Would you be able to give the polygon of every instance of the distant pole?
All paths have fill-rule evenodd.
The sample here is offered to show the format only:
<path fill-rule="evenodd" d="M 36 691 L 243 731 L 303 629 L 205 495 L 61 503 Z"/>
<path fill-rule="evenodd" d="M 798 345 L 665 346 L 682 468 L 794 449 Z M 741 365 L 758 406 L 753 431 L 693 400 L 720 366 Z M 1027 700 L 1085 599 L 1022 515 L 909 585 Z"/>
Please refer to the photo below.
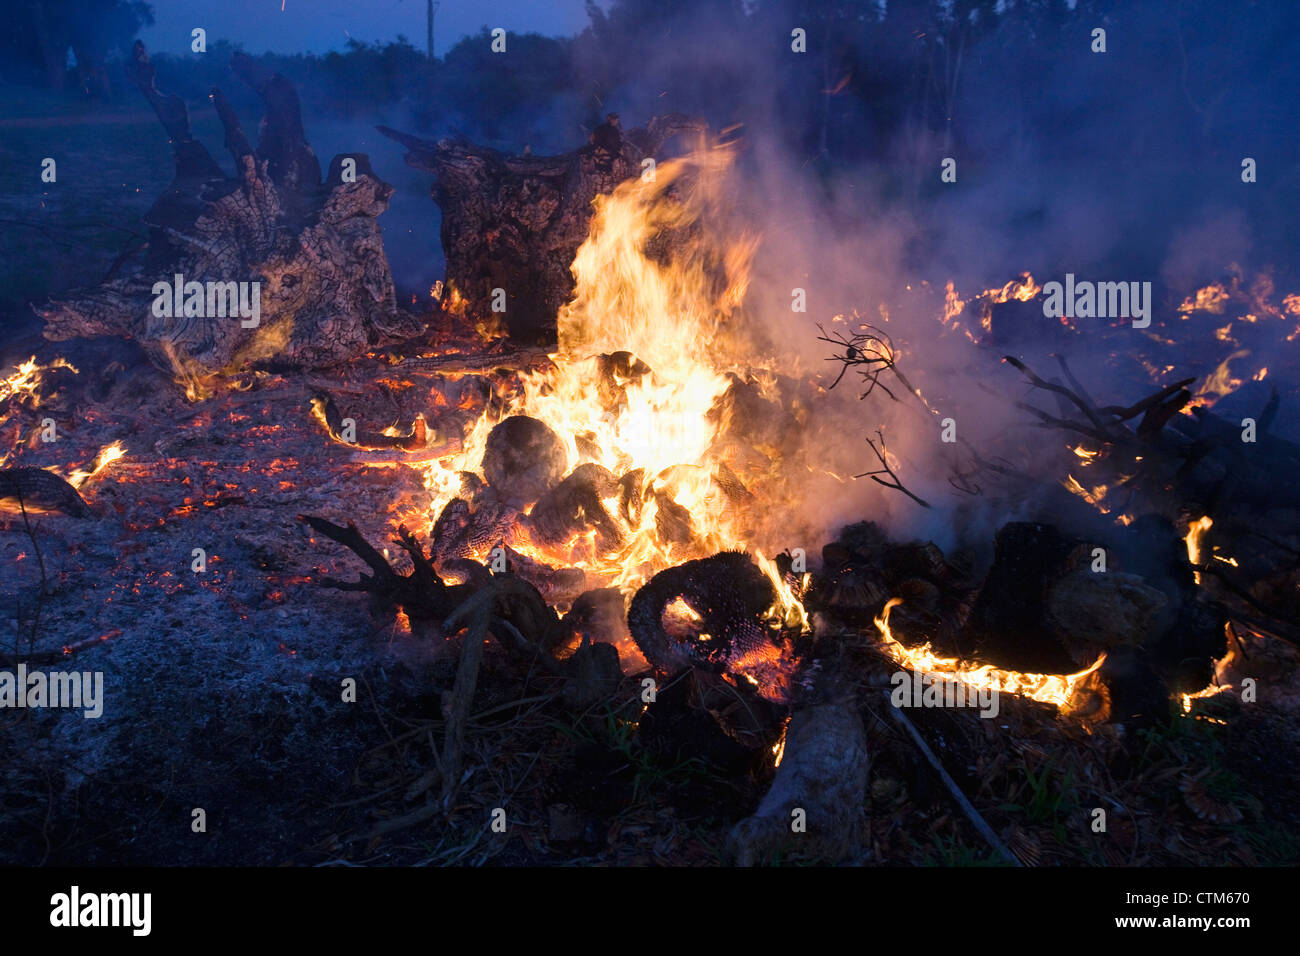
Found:
<path fill-rule="evenodd" d="M 427 0 L 427 54 L 430 61 L 434 60 L 434 20 L 435 14 L 440 4 L 434 0 Z"/>

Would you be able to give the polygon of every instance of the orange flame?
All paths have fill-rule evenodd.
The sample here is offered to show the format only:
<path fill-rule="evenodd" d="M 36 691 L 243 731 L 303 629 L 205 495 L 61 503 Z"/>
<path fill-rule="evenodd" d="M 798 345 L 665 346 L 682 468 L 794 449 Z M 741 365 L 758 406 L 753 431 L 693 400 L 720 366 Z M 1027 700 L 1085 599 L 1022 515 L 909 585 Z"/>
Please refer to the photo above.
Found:
<path fill-rule="evenodd" d="M 479 473 L 488 435 L 501 418 L 522 414 L 544 421 L 566 446 L 568 471 L 585 462 L 596 462 L 618 478 L 640 470 L 635 514 L 620 508 L 619 492 L 602 504 L 619 525 L 622 543 L 602 553 L 595 534 L 580 534 L 560 546 L 541 546 L 521 532 L 509 544 L 523 554 L 554 566 L 578 567 L 629 594 L 655 573 L 688 559 L 727 549 L 747 549 L 752 542 L 747 517 L 726 498 L 718 479 L 721 459 L 715 446 L 722 424 L 710 411 L 732 382 L 725 372 L 758 370 L 764 363 L 731 337 L 728 322 L 743 298 L 757 241 L 747 235 L 720 250 L 694 239 L 674 246 L 667 262 L 647 246 L 666 235 L 690 235 L 715 197 L 716 179 L 732 160 L 724 150 L 710 150 L 659 165 L 653 180 L 632 179 L 597 201 L 589 233 L 574 260 L 575 296 L 558 317 L 559 346 L 550 369 L 525 375 L 521 393 L 470 426 L 460 452 L 431 464 L 425 476 L 433 516 L 458 495 L 463 471 Z M 608 389 L 598 388 L 601 356 L 627 351 L 650 370 Z M 665 540 L 659 533 L 661 505 L 670 502 L 690 514 L 691 542 Z M 801 603 L 771 569 L 778 597 L 773 616 L 806 627 Z"/>
<path fill-rule="evenodd" d="M 75 488 L 80 489 L 83 485 L 103 472 L 109 465 L 125 456 L 125 450 L 120 442 L 115 442 L 101 449 L 97 456 L 93 467 L 88 471 L 80 469 L 74 470 L 67 480 Z"/>
<path fill-rule="evenodd" d="M 1214 523 L 1209 516 L 1205 516 L 1190 524 L 1185 540 L 1189 563 L 1195 566 L 1202 564 L 1201 557 L 1202 543 L 1205 535 Z M 1201 584 L 1201 577 L 1199 572 L 1194 572 L 1194 577 L 1197 584 Z"/>
<path fill-rule="evenodd" d="M 1082 682 L 1101 667 L 1107 656 L 1103 654 L 1085 670 L 1070 675 L 1048 675 L 1001 670 L 991 665 L 978 665 L 958 659 L 937 656 L 928 642 L 919 648 L 908 648 L 894 638 L 889 623 L 891 610 L 902 603 L 901 598 L 892 598 L 885 605 L 881 614 L 874 621 L 884 640 L 887 651 L 902 667 L 927 673 L 948 675 L 976 690 L 990 688 L 1000 693 L 1008 693 L 1065 708 Z"/>

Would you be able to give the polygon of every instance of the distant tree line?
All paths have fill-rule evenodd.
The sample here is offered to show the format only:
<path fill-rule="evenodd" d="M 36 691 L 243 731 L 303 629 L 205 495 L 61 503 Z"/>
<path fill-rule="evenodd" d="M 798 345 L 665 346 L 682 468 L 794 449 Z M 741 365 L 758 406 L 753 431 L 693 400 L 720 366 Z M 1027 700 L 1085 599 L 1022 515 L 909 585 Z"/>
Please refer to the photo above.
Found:
<path fill-rule="evenodd" d="M 884 157 L 929 170 L 935 153 L 1069 161 L 1082 146 L 1120 155 L 1154 150 L 1175 159 L 1187 152 L 1240 151 L 1238 140 L 1298 173 L 1291 136 L 1300 118 L 1300 3 L 1290 0 L 783 0 L 588 0 L 589 25 L 572 39 L 510 34 L 507 54 L 492 53 L 488 31 L 464 37 L 441 58 L 430 61 L 404 37 L 380 45 L 352 41 L 341 51 L 318 54 L 264 54 L 258 58 L 298 83 L 307 113 L 373 121 L 381 111 L 427 133 L 468 136 L 494 146 L 570 149 L 612 109 L 634 125 L 656 112 L 702 113 L 718 124 L 744 123 L 777 131 L 796 154 L 829 167 Z M 120 58 L 139 28 L 153 21 L 149 5 L 137 0 L 11 0 L 0 9 L 0 72 L 8 81 L 82 90 L 95 96 L 124 95 Z M 196 102 L 218 84 L 233 96 L 245 95 L 228 72 L 230 44 L 210 36 L 206 55 L 154 50 L 161 86 Z M 1074 135 L 1103 117 L 1137 110 L 1151 121 L 1104 144 Z M 1105 30 L 1106 53 L 1094 53 L 1097 29 Z"/>

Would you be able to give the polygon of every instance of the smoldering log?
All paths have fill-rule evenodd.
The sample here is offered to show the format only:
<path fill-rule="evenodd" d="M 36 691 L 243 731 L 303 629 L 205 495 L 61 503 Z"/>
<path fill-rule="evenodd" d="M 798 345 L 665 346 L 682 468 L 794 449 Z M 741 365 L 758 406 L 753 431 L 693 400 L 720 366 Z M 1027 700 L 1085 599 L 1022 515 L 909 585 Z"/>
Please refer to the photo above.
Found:
<path fill-rule="evenodd" d="M 643 172 L 642 160 L 656 157 L 667 140 L 680 132 L 705 130 L 704 121 L 675 114 L 655 117 L 643 128 L 624 131 L 617 116 L 611 113 L 586 147 L 558 156 L 509 155 L 460 140 L 445 139 L 433 142 L 383 126 L 378 131 L 407 147 L 406 161 L 415 168 L 431 172 L 435 178 L 432 195 L 442 214 L 441 239 L 446 258 L 446 282 L 464 298 L 470 315 L 481 322 L 503 317 L 493 310 L 493 289 L 505 290 L 507 301 L 504 319 L 511 338 L 523 344 L 555 343 L 557 311 L 571 298 L 575 284 L 571 269 L 577 249 L 587 237 L 594 199 Z"/>
<path fill-rule="evenodd" d="M 559 544 L 590 528 L 597 531 L 597 546 L 603 551 L 618 549 L 623 540 L 620 528 L 605 508 L 602 499 L 613 497 L 620 489 L 619 483 L 609 471 L 601 466 L 590 462 L 578 466 L 573 472 L 536 502 L 528 516 L 529 526 L 538 542 L 549 545 Z"/>
<path fill-rule="evenodd" d="M 709 558 L 690 561 L 658 573 L 639 589 L 629 605 L 628 618 L 630 632 L 650 664 L 671 675 L 694 665 L 721 672 L 735 653 L 754 650 L 771 640 L 758 621 L 775 596 L 771 584 L 747 555 L 737 552 L 724 552 Z"/>
<path fill-rule="evenodd" d="M 530 504 L 560 483 L 567 465 L 567 453 L 559 436 L 541 421 L 525 416 L 510 416 L 494 426 L 487 439 L 482 465 L 484 476 L 489 484 L 500 497 L 520 506 Z"/>
<path fill-rule="evenodd" d="M 82 518 L 90 516 L 91 510 L 76 488 L 60 476 L 48 470 L 34 467 L 0 468 L 0 509 L 13 512 L 25 511 L 30 514 L 59 513 L 74 517 Z"/>
<path fill-rule="evenodd" d="M 1036 387 L 1054 394 L 1062 406 L 1055 415 L 1022 401 L 1016 405 L 1034 416 L 1041 425 L 1085 436 L 1102 446 L 1092 465 L 1093 482 L 1110 486 L 1122 483 L 1129 500 L 1169 521 L 1209 518 L 1212 530 L 1203 543 L 1202 586 L 1218 605 L 1243 623 L 1300 645 L 1300 629 L 1294 628 L 1295 606 L 1285 600 L 1260 600 L 1258 593 L 1292 594 L 1291 581 L 1300 551 L 1300 484 L 1288 478 L 1300 469 L 1300 445 L 1270 433 L 1281 399 L 1275 388 L 1253 417 L 1253 440 L 1246 439 L 1246 422 L 1228 421 L 1202 407 L 1192 408 L 1192 415 L 1177 414 L 1191 402 L 1190 379 L 1177 380 L 1131 405 L 1097 405 L 1070 371 L 1063 357 L 1057 357 L 1067 384 L 1046 381 L 1017 358 L 1004 358 Z M 1209 626 L 1201 611 L 1181 620 L 1176 629 L 1198 632 Z M 1182 543 L 1167 533 L 1164 548 L 1178 551 Z M 1193 589 L 1191 568 L 1184 564 L 1184 589 Z M 1215 561 L 1213 555 L 1222 551 L 1225 563 Z"/>
<path fill-rule="evenodd" d="M 464 497 L 455 498 L 446 505 L 436 519 L 432 531 L 432 546 L 433 560 L 440 566 L 454 559 L 459 559 L 484 548 L 501 543 L 519 518 L 519 511 L 485 495 L 472 503 Z"/>

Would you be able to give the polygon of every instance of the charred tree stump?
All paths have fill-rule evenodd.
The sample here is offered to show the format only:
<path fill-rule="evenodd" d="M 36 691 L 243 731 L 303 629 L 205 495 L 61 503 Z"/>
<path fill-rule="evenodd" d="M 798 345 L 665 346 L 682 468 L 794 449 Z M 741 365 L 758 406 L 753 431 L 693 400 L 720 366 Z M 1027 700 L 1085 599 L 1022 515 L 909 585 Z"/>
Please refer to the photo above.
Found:
<path fill-rule="evenodd" d="M 111 279 L 40 308 L 46 339 L 60 341 L 79 336 L 123 335 L 139 342 L 156 365 L 193 385 L 206 377 L 274 356 L 296 364 L 316 366 L 347 358 L 380 341 L 420 331 L 414 319 L 400 312 L 377 218 L 386 208 L 393 188 L 378 178 L 364 153 L 335 157 L 323 183 L 318 162 L 305 138 L 296 91 L 285 77 L 268 73 L 242 53 L 233 57 L 232 68 L 261 95 L 267 108 L 258 145 L 254 150 L 220 89 L 211 96 L 226 133 L 225 143 L 234 158 L 235 176 L 227 176 L 191 132 L 187 110 L 179 97 L 157 91 L 154 70 L 142 43 L 136 43 L 129 73 L 158 116 L 171 141 L 176 159 L 176 179 L 144 217 L 151 230 L 148 245 Z M 256 319 L 231 310 L 228 283 L 243 283 L 258 303 Z M 182 290 L 160 296 L 161 285 L 180 282 Z"/>
<path fill-rule="evenodd" d="M 705 122 L 678 115 L 655 117 L 645 127 L 622 132 L 617 115 L 612 113 L 584 148 L 553 157 L 513 156 L 458 140 L 427 141 L 380 125 L 379 131 L 408 148 L 407 164 L 434 174 L 433 198 L 442 212 L 441 238 L 446 260 L 446 282 L 464 298 L 469 314 L 482 325 L 500 317 L 493 311 L 493 289 L 505 290 L 505 323 L 511 338 L 523 344 L 555 343 L 557 311 L 569 300 L 575 287 L 571 269 L 577 249 L 587 237 L 593 200 L 643 172 L 642 160 L 654 157 L 669 137 L 687 130 L 703 131 Z"/>

